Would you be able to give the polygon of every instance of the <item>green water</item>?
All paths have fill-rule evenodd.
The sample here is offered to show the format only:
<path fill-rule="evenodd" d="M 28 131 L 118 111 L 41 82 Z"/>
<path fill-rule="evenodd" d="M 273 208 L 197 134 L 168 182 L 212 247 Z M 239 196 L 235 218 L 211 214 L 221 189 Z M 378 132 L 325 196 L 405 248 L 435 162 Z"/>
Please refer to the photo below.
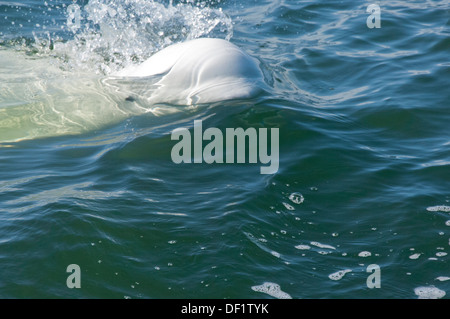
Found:
<path fill-rule="evenodd" d="M 381 9 L 381 28 L 367 28 L 367 2 L 343 1 L 204 1 L 193 4 L 145 1 L 78 1 L 85 24 L 75 32 L 67 29 L 67 1 L 30 1 L 0 3 L 0 298 L 276 298 L 255 288 L 272 282 L 292 298 L 416 298 L 419 287 L 432 287 L 431 297 L 448 298 L 450 290 L 449 248 L 450 242 L 450 89 L 450 6 L 448 1 L 399 1 L 377 2 Z M 191 106 L 162 105 L 150 109 L 139 99 L 131 103 L 111 88 L 105 89 L 104 77 L 130 63 L 141 61 L 168 44 L 205 36 L 227 38 L 261 62 L 268 90 L 252 99 Z M 187 127 L 193 132 L 194 120 L 203 120 L 203 128 L 279 128 L 279 170 L 274 174 L 260 174 L 260 164 L 175 164 L 171 158 L 173 129 Z M 79 264 L 81 288 L 67 288 L 67 265 Z M 380 288 L 368 288 L 368 265 L 378 264 Z M 117 13 L 100 14 L 102 9 L 113 8 Z"/>

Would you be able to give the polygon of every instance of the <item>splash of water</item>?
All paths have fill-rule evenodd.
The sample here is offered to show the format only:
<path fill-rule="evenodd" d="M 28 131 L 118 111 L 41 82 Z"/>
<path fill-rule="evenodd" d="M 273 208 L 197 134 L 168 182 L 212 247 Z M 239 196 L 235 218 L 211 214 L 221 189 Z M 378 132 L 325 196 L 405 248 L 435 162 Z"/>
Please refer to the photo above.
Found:
<path fill-rule="evenodd" d="M 46 32 L 33 32 L 34 40 L 22 38 L 16 39 L 6 46 L 0 46 L 0 143 L 52 136 L 78 134 L 121 121 L 131 116 L 148 112 L 115 96 L 102 83 L 103 78 L 131 64 L 141 63 L 157 51 L 171 44 L 201 37 L 218 37 L 230 40 L 233 31 L 231 20 L 222 10 L 204 5 L 196 5 L 192 3 L 164 4 L 157 1 L 143 0 L 90 0 L 85 6 L 79 5 L 57 7 L 61 12 L 65 24 L 61 26 L 49 25 Z M 49 30 L 65 30 L 66 37 L 57 35 Z"/>
<path fill-rule="evenodd" d="M 73 39 L 65 42 L 61 41 L 54 43 L 51 54 L 67 62 L 66 66 L 70 68 L 95 70 L 99 74 L 110 74 L 130 65 L 144 61 L 157 51 L 172 44 L 202 37 L 217 37 L 229 40 L 233 34 L 232 21 L 222 10 L 188 3 L 179 3 L 175 5 L 171 2 L 167 6 L 157 1 L 139 0 L 91 0 L 86 6 L 77 8 L 76 6 L 68 9 L 67 27 L 73 34 Z"/>

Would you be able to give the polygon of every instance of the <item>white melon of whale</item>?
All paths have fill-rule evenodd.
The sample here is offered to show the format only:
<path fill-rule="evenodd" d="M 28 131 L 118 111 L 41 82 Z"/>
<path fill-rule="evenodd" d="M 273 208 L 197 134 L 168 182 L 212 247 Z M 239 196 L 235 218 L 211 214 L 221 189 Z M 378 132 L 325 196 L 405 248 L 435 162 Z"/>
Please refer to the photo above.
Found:
<path fill-rule="evenodd" d="M 250 56 L 238 47 L 226 40 L 213 38 L 200 38 L 172 45 L 161 50 L 139 65 L 126 68 L 115 74 L 116 77 L 124 77 L 130 80 L 139 79 L 139 85 L 142 86 L 142 80 L 147 77 L 160 76 L 160 79 L 156 82 L 149 81 L 154 89 L 145 91 L 149 95 L 144 97 L 153 103 L 169 103 L 178 104 L 209 103 L 233 99 L 241 99 L 253 97 L 263 88 L 263 75 L 259 65 L 259 61 Z"/>

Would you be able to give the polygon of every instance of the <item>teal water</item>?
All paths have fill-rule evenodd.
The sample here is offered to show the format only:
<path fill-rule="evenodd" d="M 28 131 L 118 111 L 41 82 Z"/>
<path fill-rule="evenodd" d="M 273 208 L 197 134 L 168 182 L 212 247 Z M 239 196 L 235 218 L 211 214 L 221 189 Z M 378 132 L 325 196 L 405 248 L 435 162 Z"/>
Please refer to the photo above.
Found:
<path fill-rule="evenodd" d="M 448 254 L 450 247 L 450 3 L 446 1 L 219 1 L 79 0 L 80 25 L 68 20 L 70 1 L 26 1 L 0 1 L 0 298 L 267 298 L 280 297 L 305 298 L 409 298 L 450 296 L 450 268 Z M 259 60 L 269 89 L 252 99 L 190 106 L 160 105 L 151 108 L 139 99 L 131 103 L 103 82 L 110 73 L 144 60 L 166 45 L 200 37 L 219 37 L 229 40 Z M 171 159 L 171 132 L 178 127 L 190 127 L 200 118 L 204 128 L 279 128 L 279 170 L 274 174 L 260 174 L 260 164 L 175 164 Z M 381 28 L 368 28 L 366 8 L 374 2 L 381 7 Z M 81 288 L 67 288 L 67 265 L 79 264 Z M 368 288 L 368 265 L 378 264 L 380 288 Z M 267 283 L 277 284 L 285 294 L 270 294 L 262 288 Z"/>

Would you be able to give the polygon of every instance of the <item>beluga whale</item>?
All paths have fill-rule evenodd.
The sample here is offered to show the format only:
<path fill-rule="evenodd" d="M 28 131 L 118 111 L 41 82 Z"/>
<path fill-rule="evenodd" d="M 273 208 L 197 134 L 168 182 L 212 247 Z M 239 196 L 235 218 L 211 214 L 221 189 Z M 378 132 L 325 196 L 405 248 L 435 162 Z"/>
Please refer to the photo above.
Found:
<path fill-rule="evenodd" d="M 150 58 L 138 65 L 133 65 L 113 74 L 114 78 L 123 80 L 131 87 L 129 91 L 133 92 L 133 84 L 138 88 L 135 92 L 139 91 L 139 98 L 145 98 L 150 104 L 165 103 L 180 105 L 189 105 L 201 103 L 211 103 L 228 100 L 252 98 L 262 91 L 264 86 L 264 79 L 259 61 L 249 55 L 237 46 L 226 40 L 214 38 L 200 38 L 171 45 L 154 54 Z"/>

